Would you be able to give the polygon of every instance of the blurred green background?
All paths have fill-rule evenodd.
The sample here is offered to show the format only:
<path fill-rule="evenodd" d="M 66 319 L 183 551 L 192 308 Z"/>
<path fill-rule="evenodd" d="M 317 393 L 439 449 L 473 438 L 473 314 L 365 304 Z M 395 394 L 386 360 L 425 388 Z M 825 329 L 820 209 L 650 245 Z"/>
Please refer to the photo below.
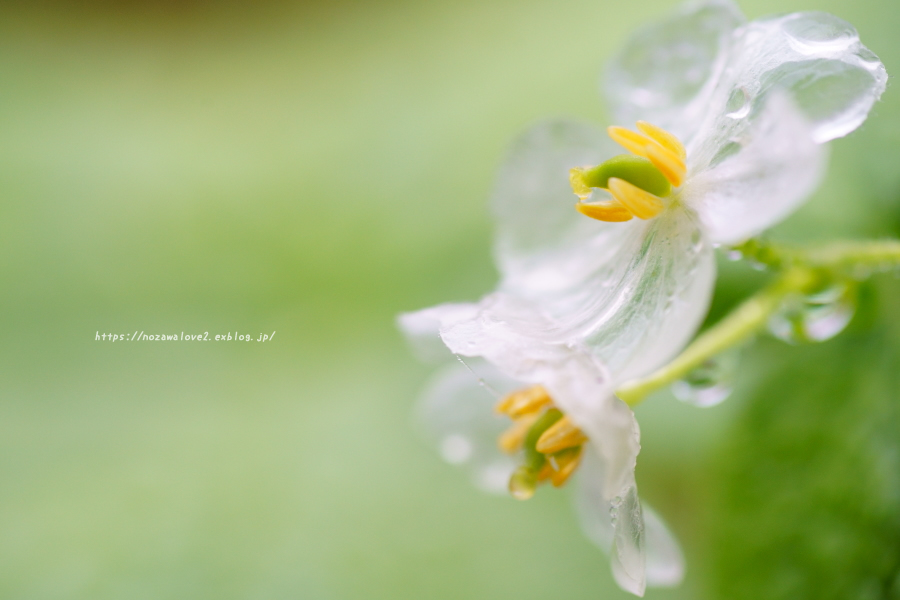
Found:
<path fill-rule="evenodd" d="M 415 436 L 409 410 L 430 372 L 411 356 L 393 325 L 394 314 L 444 301 L 474 299 L 494 286 L 486 197 L 507 142 L 541 117 L 568 115 L 606 123 L 597 88 L 600 67 L 633 28 L 672 9 L 672 1 L 501 0 L 490 2 L 173 2 L 28 2 L 0 4 L 0 308 L 4 324 L 0 377 L 0 597 L 17 599 L 266 598 L 620 598 L 604 556 L 581 537 L 566 493 L 541 493 L 527 504 L 480 494 Z M 669 520 L 685 547 L 690 573 L 681 589 L 648 591 L 648 598 L 900 598 L 900 362 L 900 282 L 885 274 L 866 286 L 860 313 L 845 334 L 816 347 L 792 347 L 766 339 L 746 351 L 736 394 L 719 408 L 696 410 L 660 393 L 638 410 L 644 439 L 637 477 L 643 494 Z M 900 97 L 890 88 L 861 130 L 834 144 L 828 179 L 810 202 L 772 234 L 788 241 L 899 235 L 900 227 Z M 900 68 L 900 14 L 894 0 L 753 0 L 740 3 L 749 17 L 806 9 L 827 10 L 853 23 L 891 73 Z M 95 342 L 95 333 L 134 333 L 278 333 L 267 343 Z M 766 275 L 724 261 L 712 319 L 761 284 Z"/>

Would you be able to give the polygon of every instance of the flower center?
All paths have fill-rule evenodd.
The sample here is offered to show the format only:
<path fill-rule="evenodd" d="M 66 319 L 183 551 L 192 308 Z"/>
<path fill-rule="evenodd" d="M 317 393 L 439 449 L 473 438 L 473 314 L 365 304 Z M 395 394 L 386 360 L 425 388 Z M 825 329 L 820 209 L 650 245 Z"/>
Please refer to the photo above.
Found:
<path fill-rule="evenodd" d="M 611 138 L 632 153 L 615 156 L 599 165 L 591 167 L 575 167 L 570 170 L 570 181 L 573 191 L 582 200 L 575 205 L 577 210 L 585 215 L 602 221 L 615 222 L 627 221 L 634 217 L 649 219 L 659 214 L 666 207 L 662 199 L 671 195 L 673 189 L 682 186 L 686 172 L 686 150 L 676 136 L 660 128 L 643 121 L 637 121 L 638 133 L 622 127 L 610 126 L 607 131 Z M 613 199 L 597 202 L 585 202 L 596 188 L 607 190 Z"/>
<path fill-rule="evenodd" d="M 513 421 L 513 425 L 498 438 L 498 445 L 503 451 L 512 454 L 522 451 L 525 461 L 512 475 L 509 482 L 509 489 L 513 497 L 522 500 L 531 498 L 539 484 L 550 481 L 554 487 L 560 487 L 567 481 L 580 462 L 583 445 L 589 439 L 554 404 L 552 399 L 542 386 L 538 385 L 513 392 L 504 398 L 496 406 L 497 412 L 509 416 Z"/>

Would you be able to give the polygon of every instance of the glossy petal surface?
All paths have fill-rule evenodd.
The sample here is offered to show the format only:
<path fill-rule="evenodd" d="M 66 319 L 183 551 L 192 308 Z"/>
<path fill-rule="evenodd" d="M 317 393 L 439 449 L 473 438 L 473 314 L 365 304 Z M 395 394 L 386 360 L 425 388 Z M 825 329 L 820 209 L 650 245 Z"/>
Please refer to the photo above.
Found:
<path fill-rule="evenodd" d="M 827 13 L 805 12 L 754 21 L 736 31 L 723 69 L 716 79 L 714 92 L 705 102 L 707 116 L 688 144 L 689 169 L 695 173 L 708 167 L 728 145 L 745 137 L 757 119 L 764 115 L 769 97 L 774 93 L 784 93 L 810 124 L 810 137 L 819 144 L 850 133 L 861 124 L 885 89 L 887 78 L 885 68 L 878 58 L 860 42 L 857 32 L 850 24 Z"/>
<path fill-rule="evenodd" d="M 451 363 L 435 375 L 416 407 L 415 416 L 417 426 L 428 443 L 432 444 L 443 459 L 466 470 L 475 485 L 481 489 L 494 493 L 506 493 L 509 477 L 517 465 L 514 457 L 502 453 L 497 446 L 497 437 L 510 425 L 509 420 L 494 413 L 493 409 L 496 399 L 491 392 L 506 393 L 517 387 L 517 383 L 506 378 L 490 366 L 476 360 L 470 366 L 472 370 L 459 363 Z"/>
<path fill-rule="evenodd" d="M 572 122 L 542 123 L 520 139 L 510 153 L 502 170 L 492 204 L 498 221 L 497 261 L 503 277 L 498 292 L 484 299 L 477 320 L 453 334 L 460 342 L 477 329 L 480 335 L 507 335 L 507 329 L 522 337 L 552 344 L 570 345 L 585 342 L 617 378 L 635 376 L 641 369 L 651 369 L 688 340 L 706 310 L 713 277 L 711 249 L 700 233 L 694 216 L 683 210 L 667 210 L 654 220 L 605 223 L 587 219 L 573 209 L 574 198 L 566 176 L 568 169 L 592 158 L 599 161 L 604 153 L 591 147 L 607 148 L 610 144 L 604 133 Z M 654 355 L 635 364 L 631 361 L 636 352 L 651 348 Z M 469 353 L 480 344 L 469 338 Z"/>
<path fill-rule="evenodd" d="M 813 141 L 811 124 L 783 91 L 770 94 L 768 103 L 749 129 L 726 148 L 721 158 L 714 159 L 711 167 L 694 176 L 685 186 L 682 196 L 683 201 L 697 212 L 705 230 L 713 242 L 736 243 L 757 234 L 786 217 L 810 195 L 821 179 L 827 156 L 826 148 Z"/>
<path fill-rule="evenodd" d="M 622 49 L 609 64 L 605 79 L 604 90 L 615 124 L 630 125 L 638 120 L 644 120 L 670 131 L 686 142 L 696 130 L 704 116 L 708 97 L 715 87 L 715 80 L 723 68 L 733 31 L 744 23 L 744 17 L 734 3 L 724 0 L 686 5 L 666 19 L 643 28 L 630 37 Z"/>

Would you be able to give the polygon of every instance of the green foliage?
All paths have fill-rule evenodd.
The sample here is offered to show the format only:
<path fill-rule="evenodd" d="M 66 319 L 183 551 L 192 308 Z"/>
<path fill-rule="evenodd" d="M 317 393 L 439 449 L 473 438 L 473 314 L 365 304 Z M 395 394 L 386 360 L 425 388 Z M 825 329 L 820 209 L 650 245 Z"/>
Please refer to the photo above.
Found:
<path fill-rule="evenodd" d="M 714 551 L 718 597 L 730 599 L 803 600 L 892 600 L 900 597 L 900 339 L 898 335 L 900 284 L 882 277 L 850 331 L 823 345 L 794 348 L 766 343 L 773 371 L 761 381 L 736 426 L 720 462 L 721 496 L 715 520 Z"/>

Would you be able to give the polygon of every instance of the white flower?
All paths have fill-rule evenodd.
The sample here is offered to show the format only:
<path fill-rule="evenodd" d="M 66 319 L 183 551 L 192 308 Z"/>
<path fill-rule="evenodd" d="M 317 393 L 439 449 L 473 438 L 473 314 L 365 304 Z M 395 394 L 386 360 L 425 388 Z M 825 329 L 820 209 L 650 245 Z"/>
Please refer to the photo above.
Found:
<path fill-rule="evenodd" d="M 642 134 L 612 127 L 610 134 L 642 158 L 611 159 L 617 152 L 605 133 L 589 125 L 564 121 L 538 125 L 515 144 L 500 174 L 491 204 L 497 223 L 496 262 L 503 276 L 497 290 L 477 303 L 442 305 L 400 317 L 401 326 L 416 344 L 440 341 L 455 355 L 478 358 L 471 368 L 502 392 L 538 385 L 575 428 L 568 452 L 581 452 L 579 512 L 589 537 L 612 554 L 613 572 L 622 588 L 642 596 L 646 584 L 676 584 L 683 570 L 678 549 L 657 517 L 640 507 L 633 476 L 640 436 L 631 410 L 613 394 L 624 381 L 645 375 L 669 361 L 693 335 L 707 310 L 714 279 L 713 244 L 737 242 L 762 231 L 790 213 L 818 184 L 825 160 L 823 143 L 858 128 L 885 88 L 886 72 L 876 56 L 863 46 L 851 25 L 823 12 L 800 13 L 746 22 L 734 4 L 726 0 L 687 5 L 667 20 L 637 32 L 610 65 L 605 88 L 613 114 L 621 124 L 638 120 Z M 477 481 L 488 488 L 506 480 L 516 465 L 485 443 L 483 433 L 498 434 L 485 393 L 463 365 L 453 364 L 426 395 L 423 415 L 447 460 L 470 465 Z M 575 167 L 572 185 L 585 199 L 574 211 L 568 172 Z M 580 212 L 609 222 L 588 220 Z"/>

